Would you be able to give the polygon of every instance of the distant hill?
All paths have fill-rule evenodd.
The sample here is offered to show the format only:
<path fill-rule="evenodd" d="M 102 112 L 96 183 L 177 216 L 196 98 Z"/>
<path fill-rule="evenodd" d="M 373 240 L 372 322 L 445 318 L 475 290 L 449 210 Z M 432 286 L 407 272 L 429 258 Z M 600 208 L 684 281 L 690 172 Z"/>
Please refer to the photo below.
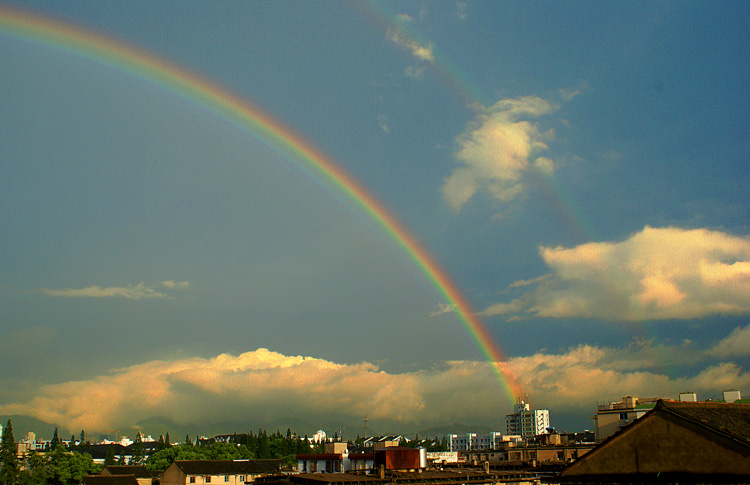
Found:
<path fill-rule="evenodd" d="M 488 434 L 491 432 L 504 432 L 504 427 L 495 429 L 490 427 L 479 425 L 473 425 L 473 426 L 455 423 L 450 425 L 429 428 L 420 430 L 417 432 L 420 438 L 432 438 L 436 436 L 442 438 L 442 436 L 452 434 L 458 434 L 458 435 L 470 433 L 484 434 Z"/>
<path fill-rule="evenodd" d="M 400 422 L 379 420 L 375 422 L 371 421 L 366 431 L 362 419 L 351 417 L 343 417 L 339 421 L 323 418 L 319 420 L 307 420 L 296 418 L 269 420 L 255 417 L 242 421 L 231 421 L 216 423 L 198 423 L 179 424 L 165 417 L 152 417 L 118 430 L 118 437 L 127 436 L 133 439 L 138 430 L 145 436 L 150 435 L 155 439 L 168 433 L 172 442 L 184 442 L 186 434 L 193 440 L 198 436 L 211 437 L 222 434 L 258 432 L 259 428 L 265 429 L 269 434 L 278 431 L 285 435 L 287 429 L 301 436 L 312 436 L 317 430 L 322 429 L 331 437 L 336 433 L 348 440 L 354 440 L 358 436 L 363 437 L 367 435 L 374 436 L 390 434 L 401 434 L 411 440 L 416 433 L 421 438 L 441 437 L 448 434 L 485 433 L 504 430 L 481 425 L 468 425 L 456 423 L 437 427 L 421 427 L 417 424 L 408 424 Z M 20 415 L 6 416 L 0 416 L 0 422 L 4 427 L 8 417 L 12 420 L 15 437 L 17 441 L 24 438 L 29 431 L 35 432 L 37 439 L 51 439 L 56 425 L 27 416 Z M 90 439 L 97 440 L 103 433 L 97 430 L 83 429 Z M 71 431 L 77 437 L 81 430 L 70 431 L 60 427 L 60 438 L 69 439 Z M 110 433 L 109 438 L 114 440 L 114 434 Z"/>
<path fill-rule="evenodd" d="M 4 428 L 9 418 L 13 427 L 14 440 L 19 441 L 25 438 L 28 432 L 32 432 L 36 434 L 36 439 L 43 440 L 48 440 L 52 439 L 56 425 L 39 420 L 35 418 L 23 415 L 0 415 L 0 424 Z M 70 438 L 60 431 L 60 437 L 64 439 Z"/>

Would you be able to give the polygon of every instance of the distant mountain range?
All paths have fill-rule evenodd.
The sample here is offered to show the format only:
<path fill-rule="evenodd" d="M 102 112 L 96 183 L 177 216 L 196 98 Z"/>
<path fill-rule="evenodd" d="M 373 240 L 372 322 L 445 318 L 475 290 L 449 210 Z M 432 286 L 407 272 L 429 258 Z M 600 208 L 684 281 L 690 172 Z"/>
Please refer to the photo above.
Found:
<path fill-rule="evenodd" d="M 484 433 L 503 430 L 480 425 L 472 426 L 456 423 L 446 426 L 423 428 L 402 423 L 381 421 L 365 430 L 364 423 L 355 425 L 341 421 L 331 420 L 323 420 L 314 423 L 298 418 L 271 421 L 262 419 L 198 424 L 178 424 L 165 417 L 153 417 L 139 422 L 130 427 L 118 430 L 118 437 L 126 436 L 133 438 L 139 430 L 145 436 L 151 435 L 155 439 L 162 435 L 169 433 L 171 442 L 183 442 L 188 434 L 193 441 L 197 435 L 211 437 L 222 434 L 258 432 L 261 427 L 269 434 L 278 431 L 285 435 L 288 428 L 295 434 L 311 436 L 321 429 L 331 438 L 336 432 L 346 440 L 351 440 L 368 435 L 401 434 L 410 439 L 416 434 L 421 438 L 440 437 L 449 433 L 464 434 L 469 432 Z M 32 417 L 21 415 L 0 415 L 0 424 L 4 427 L 8 419 L 12 419 L 15 441 L 23 440 L 28 432 L 34 432 L 37 439 L 48 440 L 52 438 L 55 427 L 59 427 L 59 437 L 69 440 L 71 433 L 77 438 L 82 430 L 67 430 L 55 424 L 45 422 Z M 84 430 L 88 438 L 98 440 L 103 433 L 93 430 Z M 113 433 L 108 433 L 109 438 L 114 439 Z"/>
<path fill-rule="evenodd" d="M 12 424 L 14 437 L 17 442 L 25 438 L 28 432 L 34 432 L 37 440 L 51 440 L 54 434 L 54 430 L 57 425 L 48 423 L 29 416 L 21 415 L 0 415 L 0 424 L 4 430 L 9 418 Z M 62 432 L 58 433 L 61 439 L 68 439 L 71 437 Z M 80 430 L 77 432 L 80 434 Z"/>

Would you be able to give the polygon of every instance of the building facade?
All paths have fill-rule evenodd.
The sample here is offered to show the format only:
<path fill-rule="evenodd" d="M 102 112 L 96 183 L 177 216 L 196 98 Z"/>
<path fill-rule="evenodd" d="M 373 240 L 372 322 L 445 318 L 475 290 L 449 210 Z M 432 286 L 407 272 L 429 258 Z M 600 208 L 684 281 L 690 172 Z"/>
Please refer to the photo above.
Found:
<path fill-rule="evenodd" d="M 161 485 L 240 485 L 254 481 L 258 477 L 280 473 L 281 460 L 176 460 L 162 473 L 160 481 Z"/>
<path fill-rule="evenodd" d="M 534 436 L 546 433 L 550 425 L 549 411 L 546 409 L 534 410 L 530 409 L 530 405 L 519 399 L 515 406 L 513 414 L 507 414 L 505 419 L 506 425 L 506 435 L 520 435 L 522 439 L 527 440 Z"/>
<path fill-rule="evenodd" d="M 658 399 L 656 398 L 640 398 L 636 396 L 623 396 L 619 402 L 614 402 L 598 405 L 596 414 L 593 418 L 596 443 L 600 443 L 624 427 L 643 416 L 654 407 Z M 687 398 L 683 399 L 681 394 L 681 400 L 692 400 Z"/>
<path fill-rule="evenodd" d="M 510 435 L 497 432 L 491 432 L 487 434 L 469 433 L 460 435 L 456 434 L 452 434 L 448 435 L 448 444 L 450 452 L 455 452 L 477 450 L 496 450 L 503 449 L 508 442 L 516 442 L 521 440 L 521 435 Z"/>

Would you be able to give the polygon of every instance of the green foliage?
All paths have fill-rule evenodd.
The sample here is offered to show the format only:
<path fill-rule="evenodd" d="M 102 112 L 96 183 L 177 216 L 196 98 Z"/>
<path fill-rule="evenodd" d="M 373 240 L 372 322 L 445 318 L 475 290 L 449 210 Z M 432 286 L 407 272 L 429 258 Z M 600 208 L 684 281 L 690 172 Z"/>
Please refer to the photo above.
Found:
<path fill-rule="evenodd" d="M 246 459 L 253 459 L 256 457 L 243 445 L 238 446 L 233 444 L 216 442 L 208 446 L 189 446 L 185 445 L 177 446 L 172 446 L 159 451 L 150 456 L 146 461 L 145 467 L 150 470 L 164 471 L 175 460 L 223 460 Z"/>
<path fill-rule="evenodd" d="M 143 464 L 145 457 L 145 452 L 144 447 L 142 441 L 141 433 L 138 431 L 134 444 L 132 454 L 129 464 L 132 465 L 138 465 Z"/>
<path fill-rule="evenodd" d="M 26 457 L 27 469 L 21 475 L 19 485 L 75 485 L 79 483 L 84 475 L 99 474 L 101 467 L 93 462 L 91 455 L 84 453 L 68 452 L 59 446 L 52 451 L 44 454 L 32 452 Z"/>
<path fill-rule="evenodd" d="M 49 448 L 50 451 L 53 451 L 57 449 L 57 448 L 61 443 L 58 433 L 58 428 L 56 427 L 55 426 L 53 438 L 50 443 Z"/>
<path fill-rule="evenodd" d="M 20 465 L 17 456 L 17 450 L 11 419 L 9 418 L 5 427 L 3 430 L 2 439 L 0 443 L 0 483 L 7 485 L 14 485 L 18 482 Z"/>
<path fill-rule="evenodd" d="M 279 430 L 270 435 L 263 429 L 259 429 L 256 436 L 252 433 L 235 434 L 230 438 L 229 443 L 217 442 L 206 444 L 202 441 L 195 445 L 189 444 L 174 446 L 167 446 L 165 441 L 165 448 L 158 451 L 149 457 L 145 464 L 147 469 L 163 471 L 175 460 L 223 460 L 246 459 L 282 459 L 284 465 L 296 466 L 296 454 L 303 453 L 310 453 L 311 449 L 308 441 L 293 434 L 289 428 L 284 435 Z M 321 451 L 323 446 L 319 444 Z"/>
<path fill-rule="evenodd" d="M 110 445 L 107 450 L 106 457 L 105 455 L 104 465 L 106 466 L 111 465 L 115 465 L 116 461 L 115 460 L 115 449 L 114 445 Z"/>

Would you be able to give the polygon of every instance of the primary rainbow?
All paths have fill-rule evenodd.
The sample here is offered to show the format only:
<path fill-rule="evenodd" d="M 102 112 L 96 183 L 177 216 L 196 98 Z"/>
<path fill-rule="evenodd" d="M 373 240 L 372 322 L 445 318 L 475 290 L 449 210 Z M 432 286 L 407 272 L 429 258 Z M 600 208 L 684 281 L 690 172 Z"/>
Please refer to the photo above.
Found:
<path fill-rule="evenodd" d="M 522 395 L 498 347 L 484 325 L 475 315 L 472 309 L 457 287 L 426 251 L 389 211 L 359 183 L 343 170 L 329 157 L 299 135 L 247 101 L 195 73 L 189 71 L 143 50 L 94 32 L 36 15 L 0 7 L 0 32 L 67 51 L 126 71 L 131 74 L 153 83 L 192 101 L 229 120 L 286 154 L 294 163 L 300 163 L 318 177 L 336 187 L 352 202 L 358 206 L 383 228 L 389 236 L 415 263 L 452 308 L 485 358 L 491 363 L 498 380 L 510 401 Z"/>

